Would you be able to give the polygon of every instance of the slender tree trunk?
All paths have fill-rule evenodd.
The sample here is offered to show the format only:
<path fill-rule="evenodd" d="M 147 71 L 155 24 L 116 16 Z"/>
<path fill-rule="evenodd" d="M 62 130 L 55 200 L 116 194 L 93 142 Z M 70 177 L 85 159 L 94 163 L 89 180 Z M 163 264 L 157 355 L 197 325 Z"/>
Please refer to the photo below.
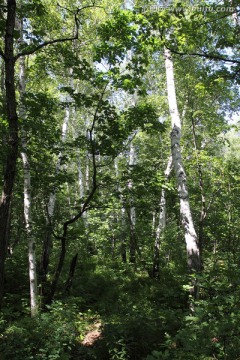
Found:
<path fill-rule="evenodd" d="M 49 294 L 46 297 L 45 304 L 50 304 L 53 298 L 57 288 L 57 286 L 59 279 L 64 263 L 66 252 L 66 243 L 67 229 L 67 225 L 64 230 L 64 233 L 61 239 L 61 248 L 57 266 L 55 273 L 54 273 Z"/>
<path fill-rule="evenodd" d="M 124 207 L 122 207 L 121 212 L 121 225 L 122 229 L 121 234 L 121 254 L 122 262 L 125 263 L 127 262 L 126 242 L 126 230 L 125 232 L 126 226 L 126 217 L 125 212 L 126 212 Z"/>
<path fill-rule="evenodd" d="M 128 214 L 129 218 L 130 228 L 130 258 L 129 256 L 130 263 L 135 263 L 136 261 L 136 236 L 135 232 L 136 220 L 136 211 L 134 206 L 133 205 L 133 201 L 130 194 L 130 209 Z M 131 172 L 133 167 L 135 164 L 135 151 L 133 143 L 131 141 L 130 147 L 129 164 L 130 168 L 130 172 Z M 132 180 L 131 178 L 128 184 L 128 187 L 131 192 L 133 185 L 133 184 Z"/>
<path fill-rule="evenodd" d="M 72 282 L 74 275 L 76 267 L 78 255 L 78 252 L 72 259 L 70 265 L 69 274 L 67 280 L 65 284 L 65 291 L 68 292 L 70 291 L 72 284 Z"/>
<path fill-rule="evenodd" d="M 7 101 L 6 100 L 5 95 L 5 63 L 3 59 L 1 59 L 1 84 L 0 82 L 2 96 L 3 98 L 3 102 Z"/>
<path fill-rule="evenodd" d="M 32 233 L 32 226 L 31 209 L 32 205 L 31 192 L 31 182 L 30 165 L 29 158 L 27 152 L 27 136 L 26 132 L 24 128 L 24 123 L 26 119 L 26 115 L 25 110 L 23 103 L 25 92 L 25 57 L 20 58 L 20 94 L 21 106 L 19 110 L 19 116 L 23 121 L 23 125 L 21 135 L 21 140 L 22 148 L 21 155 L 23 163 L 24 181 L 24 210 L 25 228 L 28 241 L 28 248 L 29 270 L 30 292 L 30 301 L 31 315 L 34 316 L 38 313 L 38 300 L 37 277 L 36 260 L 35 247 L 36 249 L 35 239 Z"/>
<path fill-rule="evenodd" d="M 199 179 L 199 186 L 201 197 L 201 208 L 199 222 L 199 229 L 198 238 L 200 257 L 201 263 L 202 265 L 202 255 L 204 236 L 204 227 L 205 219 L 207 215 L 206 202 L 206 200 L 204 192 L 204 184 L 202 168 L 200 161 L 199 163 L 197 144 L 196 138 L 195 123 L 193 117 L 192 116 L 192 121 L 193 141 L 197 159 L 197 168 Z"/>
<path fill-rule="evenodd" d="M 165 53 L 165 62 L 167 82 L 167 88 L 169 108 L 172 126 L 171 139 L 171 145 L 173 164 L 177 182 L 179 199 L 180 201 L 180 210 L 185 239 L 189 271 L 191 272 L 200 271 L 201 267 L 199 248 L 197 238 L 197 236 L 193 222 L 190 206 L 187 184 L 187 177 L 184 168 L 182 158 L 180 142 L 181 138 L 181 123 L 177 105 L 174 77 L 173 63 L 170 50 L 165 48 L 164 55 Z"/>
<path fill-rule="evenodd" d="M 80 157 L 80 153 L 79 155 L 78 164 L 77 163 L 78 171 L 78 176 L 79 192 L 80 198 L 83 199 L 84 197 L 85 192 L 84 189 L 84 182 L 82 169 Z"/>
<path fill-rule="evenodd" d="M 80 198 L 83 200 L 85 196 L 84 176 L 83 174 L 81 160 L 80 155 L 79 153 L 79 157 L 77 165 L 78 171 L 78 176 L 79 192 Z M 89 229 L 88 228 L 88 223 L 87 212 L 84 212 L 82 215 L 83 223 L 84 221 L 85 230 Z"/>
<path fill-rule="evenodd" d="M 117 188 L 117 189 L 120 195 L 121 211 L 120 215 L 117 218 L 120 223 L 119 225 L 121 229 L 120 236 L 120 253 L 122 260 L 123 264 L 127 262 L 126 245 L 126 215 L 125 206 L 123 198 L 121 186 L 119 184 Z M 114 161 L 115 175 L 117 179 L 117 183 L 118 182 L 119 176 L 119 169 L 118 165 L 118 161 L 117 157 Z"/>
<path fill-rule="evenodd" d="M 56 199 L 56 188 L 50 194 L 48 203 L 47 208 L 47 212 L 46 231 L 44 241 L 40 268 L 40 272 L 43 284 L 46 280 L 46 277 L 48 272 L 48 268 L 50 256 L 52 245 L 52 224 L 54 215 Z M 70 109 L 68 104 L 65 109 L 65 113 L 64 120 L 62 126 L 62 142 L 64 143 L 66 140 L 69 123 L 70 115 Z M 63 154 L 60 151 L 58 158 L 56 166 L 56 176 L 60 172 L 62 159 Z"/>
<path fill-rule="evenodd" d="M 159 271 L 159 262 L 160 246 L 160 242 L 162 234 L 166 226 L 166 191 L 164 187 L 163 187 L 161 192 L 160 205 L 159 222 L 156 230 L 156 234 L 154 248 L 153 272 L 153 274 L 154 278 L 158 275 Z M 168 181 L 171 172 L 172 166 L 172 156 L 170 156 L 167 165 L 165 172 L 165 181 Z"/>
<path fill-rule="evenodd" d="M 5 45 L 4 55 L 5 65 L 5 78 L 6 100 L 8 127 L 7 150 L 6 163 L 4 171 L 4 178 L 1 201 L 0 204 L 0 303 L 4 293 L 4 268 L 7 251 L 9 227 L 10 225 L 10 209 L 14 183 L 16 170 L 16 166 L 18 154 L 18 118 L 16 108 L 15 80 L 14 76 L 15 70 L 15 62 L 13 50 L 14 42 L 14 31 L 16 12 L 16 0 L 7 0 L 7 18 L 6 22 Z"/>

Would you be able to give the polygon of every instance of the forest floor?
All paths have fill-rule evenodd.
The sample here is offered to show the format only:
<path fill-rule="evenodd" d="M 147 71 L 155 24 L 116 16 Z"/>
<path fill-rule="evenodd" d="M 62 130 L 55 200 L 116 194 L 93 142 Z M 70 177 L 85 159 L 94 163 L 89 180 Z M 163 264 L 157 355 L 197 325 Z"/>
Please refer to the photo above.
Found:
<path fill-rule="evenodd" d="M 87 346 L 94 346 L 97 340 L 101 339 L 102 335 L 101 327 L 102 325 L 99 321 L 98 323 L 94 323 L 91 329 L 86 333 L 82 342 L 81 341 L 82 345 L 89 347 Z"/>
<path fill-rule="evenodd" d="M 35 318 L 29 317 L 28 298 L 28 286 L 20 288 L 15 284 L 23 284 L 23 280 L 15 275 L 22 276 L 20 272 L 16 273 L 9 283 L 0 321 L 0 360 L 149 360 L 240 360 L 240 355 L 240 294 L 240 286 L 236 285 L 240 275 L 237 271 L 231 272 L 232 280 L 229 284 L 229 269 L 218 271 L 201 278 L 201 296 L 194 304 L 194 313 L 189 307 L 188 289 L 189 279 L 180 268 L 170 268 L 162 269 L 159 278 L 151 278 L 145 269 L 136 270 L 128 266 L 96 266 L 84 264 L 85 268 L 80 269 L 76 272 L 71 293 L 58 293 L 56 299 L 47 311 L 42 312 Z M 25 281 L 27 286 L 27 273 Z"/>

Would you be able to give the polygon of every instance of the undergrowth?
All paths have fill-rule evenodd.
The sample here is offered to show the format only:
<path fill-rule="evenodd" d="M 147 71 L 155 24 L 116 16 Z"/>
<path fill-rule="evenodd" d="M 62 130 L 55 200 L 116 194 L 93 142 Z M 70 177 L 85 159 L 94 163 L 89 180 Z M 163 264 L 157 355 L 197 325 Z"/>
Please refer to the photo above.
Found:
<path fill-rule="evenodd" d="M 93 359 L 102 360 L 149 360 L 172 359 L 181 360 L 240 359 L 240 316 L 238 311 L 240 303 L 239 293 L 240 287 L 237 282 L 229 284 L 228 271 L 223 269 L 221 275 L 215 276 L 213 272 L 206 273 L 205 277 L 199 277 L 200 297 L 196 302 L 192 300 L 190 309 L 187 288 L 188 279 L 183 275 L 174 273 L 170 269 L 163 271 L 158 279 L 151 279 L 143 269 L 136 271 L 130 267 L 113 267 L 99 266 L 93 271 L 83 271 L 75 276 L 71 296 L 62 294 L 61 300 L 55 301 L 47 309 L 34 318 L 30 318 L 28 309 L 26 305 L 27 299 L 20 299 L 17 294 L 7 294 L 1 320 L 0 325 L 0 359 L 26 360 L 35 359 L 58 359 L 67 360 L 74 359 L 89 360 Z M 84 346 L 82 342 L 86 334 L 95 322 L 101 323 L 101 335 L 92 346 Z"/>

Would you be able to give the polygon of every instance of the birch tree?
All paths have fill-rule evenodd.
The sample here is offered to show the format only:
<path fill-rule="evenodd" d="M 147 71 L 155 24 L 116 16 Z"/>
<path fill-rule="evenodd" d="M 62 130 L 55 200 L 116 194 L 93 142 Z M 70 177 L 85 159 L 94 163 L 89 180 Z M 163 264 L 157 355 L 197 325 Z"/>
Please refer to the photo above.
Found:
<path fill-rule="evenodd" d="M 136 235 L 135 231 L 136 223 L 136 210 L 133 204 L 133 200 L 131 194 L 130 196 L 130 207 L 128 215 L 129 216 L 130 230 L 130 261 L 131 263 L 135 263 L 136 259 Z M 136 157 L 134 145 L 132 141 L 131 142 L 130 147 L 129 160 L 129 164 L 130 170 L 131 172 L 135 164 L 135 157 Z M 131 193 L 133 186 L 133 182 L 131 178 L 128 183 L 128 188 Z"/>
<path fill-rule="evenodd" d="M 174 70 L 171 51 L 165 47 L 164 51 L 167 85 L 167 90 L 169 110 L 171 118 L 171 148 L 173 165 L 175 172 L 178 190 L 178 194 L 180 203 L 180 211 L 184 233 L 187 253 L 188 267 L 190 272 L 200 271 L 201 268 L 200 255 L 197 236 L 194 225 L 191 212 L 189 198 L 187 183 L 187 176 L 184 167 L 182 157 L 180 141 L 181 141 L 181 122 L 178 110 L 175 86 L 174 74 Z"/>
<path fill-rule="evenodd" d="M 26 120 L 26 116 L 25 109 L 23 105 L 23 101 L 26 89 L 25 57 L 20 58 L 20 95 L 21 105 L 19 111 L 19 118 L 23 121 L 23 125 L 21 131 L 21 156 L 23 164 L 24 182 L 24 209 L 25 229 L 28 241 L 28 250 L 29 270 L 30 292 L 30 301 L 31 315 L 33 316 L 37 314 L 38 308 L 38 299 L 37 276 L 36 261 L 36 257 L 35 248 L 36 250 L 35 238 L 32 232 L 32 219 L 31 210 L 32 206 L 31 187 L 31 183 L 30 160 L 28 154 L 27 132 L 24 128 L 24 123 Z"/>
<path fill-rule="evenodd" d="M 79 24 L 77 15 L 79 14 L 80 10 L 78 8 L 74 14 L 74 35 L 67 37 L 57 38 L 53 40 L 45 40 L 44 38 L 39 37 L 39 45 L 35 42 L 33 46 L 29 46 L 29 42 L 24 43 L 25 48 L 20 50 L 17 54 L 14 53 L 15 45 L 16 4 L 16 0 L 8 0 L 6 6 L 6 16 L 4 42 L 4 50 L 0 49 L 0 55 L 3 59 L 5 63 L 5 79 L 6 101 L 6 111 L 8 127 L 6 151 L 7 152 L 6 159 L 4 166 L 4 175 L 1 201 L 0 204 L 0 302 L 2 298 L 4 290 L 4 267 L 6 258 L 10 224 L 10 210 L 17 167 L 17 162 L 19 143 L 19 123 L 17 111 L 15 73 L 15 65 L 17 60 L 24 56 L 36 53 L 38 51 L 46 46 L 73 40 L 78 39 L 78 32 Z M 37 38 L 33 35 L 34 40 Z"/>

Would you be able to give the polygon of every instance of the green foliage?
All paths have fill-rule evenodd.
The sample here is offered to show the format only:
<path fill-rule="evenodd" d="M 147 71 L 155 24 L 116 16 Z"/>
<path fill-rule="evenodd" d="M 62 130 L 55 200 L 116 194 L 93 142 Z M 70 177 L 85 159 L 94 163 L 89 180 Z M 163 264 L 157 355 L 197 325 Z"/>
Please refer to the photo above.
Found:
<path fill-rule="evenodd" d="M 228 274 L 232 266 L 228 268 L 224 267 L 225 262 L 219 260 L 219 265 L 215 266 L 208 274 L 202 275 L 198 278 L 200 298 L 195 301 L 190 299 L 193 311 L 188 311 L 184 317 L 180 327 L 173 337 L 170 333 L 165 333 L 165 340 L 162 346 L 166 349 L 159 351 L 155 351 L 145 359 L 147 360 L 162 359 L 195 359 L 211 359 L 215 358 L 220 359 L 236 359 L 240 356 L 239 349 L 239 316 L 238 312 L 239 302 L 239 284 L 229 284 L 229 278 Z M 237 270 L 236 278 L 239 276 Z"/>
<path fill-rule="evenodd" d="M 34 49 L 45 41 L 74 36 L 77 15 L 80 36 L 73 42 L 57 42 L 26 58 L 26 92 L 22 98 L 17 91 L 18 103 L 24 107 L 24 115 L 19 120 L 20 138 L 26 136 L 31 180 L 32 235 L 36 240 L 38 273 L 42 256 L 43 245 L 49 239 L 50 262 L 45 287 L 38 287 L 43 292 L 49 289 L 59 257 L 59 238 L 64 224 L 82 211 L 82 207 L 92 190 L 92 178 L 96 171 L 97 189 L 82 218 L 69 226 L 66 241 L 66 257 L 54 302 L 43 310 L 34 318 L 29 318 L 29 298 L 27 244 L 23 204 L 23 185 L 26 178 L 19 158 L 18 169 L 11 206 L 11 223 L 9 229 L 9 256 L 6 261 L 6 290 L 0 322 L 0 358 L 18 360 L 38 359 L 127 360 L 185 360 L 236 359 L 240 358 L 239 277 L 239 215 L 239 132 L 229 133 L 228 119 L 239 110 L 239 91 L 238 87 L 239 63 L 221 62 L 220 57 L 237 59 L 238 42 L 237 27 L 229 13 L 218 14 L 208 11 L 196 11 L 191 1 L 173 2 L 173 7 L 162 11 L 149 11 L 152 2 L 138 1 L 133 10 L 120 10 L 122 3 L 117 4 L 118 8 L 108 14 L 106 1 L 99 1 L 96 7 L 86 1 L 81 2 L 82 10 L 70 0 L 36 1 L 21 0 L 17 5 L 18 19 L 24 18 L 23 43 L 19 42 L 20 30 L 15 30 L 15 52 Z M 182 134 L 183 156 L 186 166 L 192 213 L 197 231 L 203 230 L 203 272 L 197 278 L 199 289 L 199 298 L 195 300 L 188 296 L 191 285 L 187 274 L 186 253 L 173 172 L 167 181 L 164 173 L 170 152 L 168 108 L 167 104 L 163 50 L 164 46 L 171 47 L 174 61 L 178 105 L 182 120 Z M 159 203 L 163 188 L 166 193 L 167 206 L 166 227 L 160 239 L 159 273 L 152 279 L 152 270 L 156 230 L 161 209 Z M 0 159 L 2 175 L 5 168 L 8 123 L 5 117 L 5 92 L 2 78 L 0 132 L 2 143 Z M 71 289 L 66 289 L 65 282 L 68 276 L 70 260 L 75 253 L 79 254 Z M 96 323 L 100 324 L 100 335 L 91 346 L 84 345 L 83 340 Z M 129 263 L 130 241 L 135 237 L 136 263 Z M 3 44 L 5 24 L 5 9 L 0 8 L 0 27 Z M 53 217 L 49 218 L 48 207 L 50 193 L 56 198 Z M 67 129 L 61 129 L 68 110 L 69 118 Z M 134 149 L 134 162 L 130 164 L 130 144 Z M 19 62 L 16 62 L 16 85 L 19 77 Z M 197 1 L 196 5 L 207 7 L 209 2 Z M 133 208 L 136 216 L 134 224 L 130 216 Z"/>
<path fill-rule="evenodd" d="M 132 48 L 134 40 L 136 36 L 137 31 L 137 27 L 134 23 L 130 24 L 133 19 L 133 15 L 131 11 L 118 11 L 120 10 L 114 12 L 114 16 L 105 23 L 100 26 L 98 32 L 102 40 L 102 45 L 98 46 L 96 52 L 95 61 L 101 62 L 101 59 L 106 57 L 108 62 L 111 64 L 120 63 L 120 61 L 124 59 L 126 50 Z"/>
<path fill-rule="evenodd" d="M 70 359 L 70 352 L 73 347 L 77 337 L 81 337 L 85 330 L 86 324 L 82 319 L 81 315 L 77 309 L 77 305 L 72 302 L 64 303 L 59 301 L 52 304 L 52 306 L 48 308 L 48 312 L 40 314 L 39 317 L 32 319 L 28 317 L 20 318 L 18 320 L 8 324 L 4 323 L 1 323 L 2 331 L 0 342 L 0 347 L 1 359 L 9 359 L 9 358 L 18 360 L 37 359 Z"/>
<path fill-rule="evenodd" d="M 130 107 L 127 112 L 126 116 L 128 120 L 130 125 L 130 129 L 132 130 L 135 128 L 140 128 L 148 133 L 154 132 L 155 131 L 159 133 L 165 129 L 165 126 L 159 122 L 158 113 L 157 115 L 157 110 L 152 104 L 148 103 L 140 103 L 140 104 L 134 107 Z"/>

